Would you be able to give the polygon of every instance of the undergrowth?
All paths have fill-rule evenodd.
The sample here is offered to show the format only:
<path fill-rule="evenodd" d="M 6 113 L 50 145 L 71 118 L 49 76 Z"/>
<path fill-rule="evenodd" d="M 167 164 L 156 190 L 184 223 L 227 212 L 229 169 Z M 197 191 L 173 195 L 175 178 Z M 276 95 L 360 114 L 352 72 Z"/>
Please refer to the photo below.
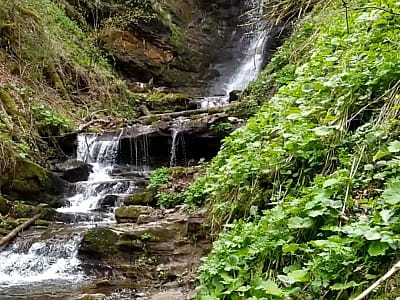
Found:
<path fill-rule="evenodd" d="M 400 124 L 397 118 L 399 109 L 400 51 L 400 5 L 392 0 L 380 1 L 352 0 L 347 3 L 358 10 L 350 10 L 348 16 L 349 28 L 340 1 L 319 4 L 278 52 L 263 74 L 249 88 L 252 97 L 264 97 L 271 88 L 276 88 L 277 92 L 246 125 L 225 139 L 222 149 L 212 163 L 206 175 L 194 183 L 186 193 L 187 205 L 199 205 L 206 201 L 210 208 L 210 221 L 215 233 L 222 231 L 211 252 L 201 265 L 197 299 L 350 299 L 370 285 L 398 259 L 400 224 L 397 216 L 400 206 Z M 398 291 L 395 277 L 376 293 L 373 299 L 394 299 Z"/>

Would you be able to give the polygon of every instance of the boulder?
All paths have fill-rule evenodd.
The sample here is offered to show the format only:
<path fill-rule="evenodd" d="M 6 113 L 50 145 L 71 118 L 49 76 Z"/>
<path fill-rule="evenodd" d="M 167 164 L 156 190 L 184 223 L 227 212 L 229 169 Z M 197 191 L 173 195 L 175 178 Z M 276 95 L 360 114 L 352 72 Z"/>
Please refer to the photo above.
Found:
<path fill-rule="evenodd" d="M 99 204 L 100 208 L 115 207 L 115 205 L 119 198 L 117 195 L 107 195 L 101 200 L 100 200 Z"/>
<path fill-rule="evenodd" d="M 118 208 L 115 212 L 115 216 L 118 223 L 136 223 L 140 215 L 149 215 L 155 210 L 151 207 L 147 206 L 133 205 L 129 205 L 131 206 L 122 207 Z"/>
<path fill-rule="evenodd" d="M 83 181 L 87 181 L 92 170 L 93 169 L 91 165 L 84 162 L 77 160 L 73 159 L 56 165 L 57 171 L 62 173 L 61 178 L 69 182 L 75 183 L 76 182 Z"/>
<path fill-rule="evenodd" d="M 243 92 L 239 90 L 234 90 L 229 92 L 229 102 L 238 101 L 240 98 L 240 94 Z"/>
<path fill-rule="evenodd" d="M 104 227 L 98 227 L 87 230 L 85 233 L 79 247 L 79 254 L 90 256 L 92 258 L 101 258 L 114 253 L 117 251 L 116 246 L 118 239 L 118 234 L 108 228 Z"/>
<path fill-rule="evenodd" d="M 7 215 L 9 212 L 11 208 L 11 204 L 2 196 L 0 194 L 0 215 Z"/>
<path fill-rule="evenodd" d="M 145 191 L 143 192 L 135 193 L 124 200 L 124 204 L 128 206 L 131 205 L 151 205 L 155 204 L 155 200 L 154 193 L 151 191 Z"/>
<path fill-rule="evenodd" d="M 48 220 L 53 220 L 56 213 L 55 209 L 51 208 L 46 205 L 42 205 L 36 206 L 29 205 L 19 202 L 15 202 L 10 212 L 10 217 L 17 219 L 26 218 L 31 218 L 37 214 L 41 214 L 41 219 Z"/>
<path fill-rule="evenodd" d="M 28 160 L 22 159 L 17 161 L 14 172 L 12 177 L 6 179 L 3 184 L 2 190 L 6 194 L 16 194 L 20 196 L 26 196 L 30 197 L 34 196 L 38 196 L 43 193 L 54 195 L 62 195 L 65 189 L 66 182 L 62 179 L 40 166 Z"/>

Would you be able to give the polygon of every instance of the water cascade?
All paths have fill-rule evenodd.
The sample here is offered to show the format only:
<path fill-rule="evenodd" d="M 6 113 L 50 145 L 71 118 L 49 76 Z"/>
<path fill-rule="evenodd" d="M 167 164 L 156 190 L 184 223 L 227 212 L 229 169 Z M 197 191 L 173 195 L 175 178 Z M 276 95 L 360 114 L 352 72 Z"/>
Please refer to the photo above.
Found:
<path fill-rule="evenodd" d="M 227 104 L 229 103 L 229 93 L 233 91 L 241 91 L 253 80 L 260 74 L 265 62 L 265 49 L 268 38 L 268 33 L 265 29 L 266 22 L 262 20 L 263 8 L 262 1 L 258 0 L 245 1 L 241 17 L 241 25 L 232 32 L 229 43 L 230 47 L 228 51 L 233 52 L 228 55 L 231 59 L 215 66 L 214 67 L 220 74 L 217 80 L 213 81 L 208 88 L 208 92 L 209 96 L 205 97 L 200 103 L 200 108 L 204 109 Z"/>
<path fill-rule="evenodd" d="M 82 269 L 78 254 L 78 247 L 84 231 L 88 228 L 114 222 L 114 208 L 119 205 L 118 201 L 104 209 L 101 202 L 109 195 L 115 196 L 122 201 L 125 197 L 138 191 L 137 176 L 147 176 L 152 167 L 152 152 L 150 139 L 151 129 L 141 125 L 123 129 L 111 134 L 82 134 L 77 136 L 77 160 L 91 165 L 92 170 L 87 181 L 75 183 L 75 193 L 65 199 L 65 206 L 58 209 L 58 213 L 66 215 L 72 220 L 71 224 L 55 224 L 46 229 L 36 229 L 31 233 L 24 233 L 0 253 L 0 299 L 26 299 L 25 295 L 31 294 L 42 295 L 31 299 L 49 299 L 49 294 L 70 295 L 73 284 L 89 279 Z M 234 90 L 241 90 L 260 73 L 264 60 L 264 51 L 267 35 L 263 28 L 265 24 L 260 19 L 262 12 L 262 0 L 247 0 L 244 5 L 242 24 L 248 24 L 233 31 L 230 40 L 232 51 L 229 56 L 235 59 L 213 66 L 220 74 L 219 78 L 208 87 L 207 96 L 200 104 L 200 108 L 208 108 L 229 103 L 229 93 Z M 187 147 L 191 146 L 185 134 L 190 120 L 181 117 L 176 119 L 169 130 L 170 148 L 168 149 L 168 143 L 164 144 L 169 153 L 169 161 L 163 161 L 164 165 L 177 166 L 182 162 L 187 165 Z M 120 157 L 122 144 L 129 148 L 129 159 Z M 126 175 L 135 173 L 131 176 Z"/>

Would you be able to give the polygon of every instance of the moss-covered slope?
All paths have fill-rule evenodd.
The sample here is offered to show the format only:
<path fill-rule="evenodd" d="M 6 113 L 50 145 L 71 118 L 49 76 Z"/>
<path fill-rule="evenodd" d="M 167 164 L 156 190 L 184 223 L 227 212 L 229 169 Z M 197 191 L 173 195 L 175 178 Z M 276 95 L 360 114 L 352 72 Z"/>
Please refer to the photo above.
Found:
<path fill-rule="evenodd" d="M 206 176 L 196 182 L 186 194 L 188 203 L 197 204 L 207 201 L 210 206 L 210 222 L 218 232 L 225 223 L 231 223 L 220 235 L 211 253 L 204 262 L 199 279 L 199 299 L 349 299 L 359 293 L 385 272 L 398 259 L 399 239 L 399 180 L 400 124 L 398 120 L 400 67 L 400 8 L 398 2 L 389 0 L 381 1 L 353 0 L 348 2 L 349 7 L 347 27 L 345 11 L 340 1 L 321 2 L 312 13 L 297 29 L 290 40 L 281 48 L 263 74 L 249 88 L 252 98 L 264 98 L 272 88 L 278 89 L 275 96 L 242 128 L 227 138 L 221 151 L 214 160 Z M 378 291 L 383 299 L 394 299 L 398 292 L 397 280 L 393 278 Z M 374 294 L 373 299 L 380 298 Z"/>

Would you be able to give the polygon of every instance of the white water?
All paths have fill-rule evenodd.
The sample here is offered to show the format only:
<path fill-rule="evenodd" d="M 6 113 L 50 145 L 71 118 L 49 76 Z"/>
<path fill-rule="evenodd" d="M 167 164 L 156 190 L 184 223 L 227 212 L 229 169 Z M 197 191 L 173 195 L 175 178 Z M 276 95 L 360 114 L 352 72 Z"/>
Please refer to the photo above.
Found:
<path fill-rule="evenodd" d="M 21 239 L 16 242 L 0 255 L 0 287 L 6 285 L 17 285 L 45 281 L 71 281 L 75 282 L 83 280 L 85 276 L 79 267 L 80 263 L 77 257 L 78 245 L 80 238 L 79 234 L 65 238 L 52 238 L 47 240 L 34 242 L 28 249 L 24 250 L 21 244 Z"/>
<path fill-rule="evenodd" d="M 265 23 L 262 18 L 263 12 L 262 0 L 250 0 L 245 5 L 246 12 L 243 15 L 243 29 L 232 33 L 232 41 L 239 32 L 243 33 L 238 43 L 240 50 L 239 57 L 234 56 L 232 61 L 226 62 L 219 70 L 220 74 L 219 79 L 214 82 L 209 89 L 214 95 L 206 97 L 200 102 L 200 108 L 205 109 L 228 104 L 229 102 L 229 92 L 237 90 L 241 91 L 246 88 L 248 84 L 256 78 L 262 71 L 265 55 L 264 50 L 268 35 L 265 29 Z"/>
<path fill-rule="evenodd" d="M 89 226 L 95 225 L 90 223 L 78 224 L 62 227 L 60 232 L 55 231 L 45 236 L 38 235 L 28 236 L 19 239 L 0 254 L 0 288 L 31 284 L 38 282 L 79 282 L 86 278 L 84 274 L 80 269 L 80 262 L 78 258 L 78 248 L 83 230 Z M 88 181 L 77 183 L 76 194 L 67 199 L 68 206 L 58 209 L 59 212 L 75 214 L 79 213 L 88 215 L 98 207 L 98 202 L 108 194 L 118 195 L 132 193 L 135 188 L 134 184 L 130 181 L 111 177 L 111 173 L 114 166 L 117 153 L 120 135 L 106 141 L 96 135 L 78 135 L 78 142 L 77 159 L 93 165 L 93 171 L 90 175 Z M 114 217 L 112 211 L 107 215 L 102 215 L 99 220 L 104 223 L 112 222 Z"/>
<path fill-rule="evenodd" d="M 185 160 L 184 165 L 186 165 L 186 152 L 185 139 L 182 133 L 187 129 L 190 124 L 190 120 L 186 118 L 182 117 L 178 117 L 175 121 L 171 129 L 172 129 L 171 133 L 172 139 L 170 155 L 170 167 L 175 167 L 178 163 L 178 152 L 180 148 L 182 155 L 184 162 Z"/>

